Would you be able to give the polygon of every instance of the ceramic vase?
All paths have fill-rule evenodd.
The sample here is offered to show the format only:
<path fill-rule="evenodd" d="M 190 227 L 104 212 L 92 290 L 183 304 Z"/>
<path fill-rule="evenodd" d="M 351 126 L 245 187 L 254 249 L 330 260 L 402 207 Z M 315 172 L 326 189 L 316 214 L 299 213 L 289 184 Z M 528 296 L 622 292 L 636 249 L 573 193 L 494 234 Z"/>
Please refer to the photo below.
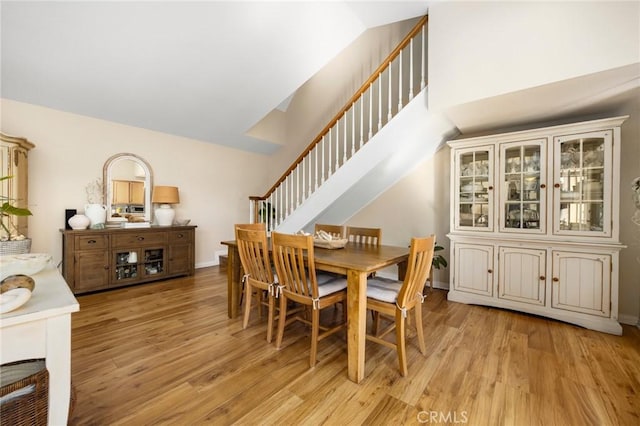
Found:
<path fill-rule="evenodd" d="M 68 222 L 72 229 L 77 230 L 85 229 L 89 226 L 91 222 L 89 218 L 87 216 L 80 214 L 76 214 L 69 219 Z"/>
<path fill-rule="evenodd" d="M 98 226 L 96 225 L 104 225 L 106 218 L 106 206 L 99 204 L 85 204 L 85 215 L 90 219 L 90 226 L 93 228 Z"/>

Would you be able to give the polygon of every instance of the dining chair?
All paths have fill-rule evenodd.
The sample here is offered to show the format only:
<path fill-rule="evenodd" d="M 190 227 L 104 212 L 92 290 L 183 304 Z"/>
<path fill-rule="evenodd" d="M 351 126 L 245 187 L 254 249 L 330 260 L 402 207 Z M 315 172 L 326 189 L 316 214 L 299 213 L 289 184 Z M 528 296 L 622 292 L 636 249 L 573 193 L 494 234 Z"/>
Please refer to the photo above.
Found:
<path fill-rule="evenodd" d="M 345 238 L 344 233 L 344 228 L 342 225 L 322 224 L 318 224 L 316 223 L 314 227 L 314 235 L 319 231 L 324 231 L 328 233 L 333 237 L 341 238 Z"/>
<path fill-rule="evenodd" d="M 261 231 L 265 231 L 266 233 L 266 223 L 257 222 L 255 223 L 235 224 L 234 227 L 236 230 L 240 228 L 243 229 L 256 230 Z"/>
<path fill-rule="evenodd" d="M 317 282 L 315 267 L 313 237 L 309 235 L 294 235 L 272 232 L 273 256 L 277 273 L 279 294 L 279 307 L 280 311 L 276 343 L 277 348 L 281 348 L 285 326 L 295 321 L 300 321 L 311 326 L 310 367 L 314 367 L 316 363 L 318 342 L 344 328 L 346 321 L 336 325 L 326 326 L 320 325 L 320 310 L 346 300 L 346 294 L 347 280 L 343 277 L 336 277 L 321 284 Z M 287 319 L 287 301 L 293 301 L 307 307 L 311 315 L 311 321 L 304 317 L 296 314 Z"/>
<path fill-rule="evenodd" d="M 423 289 L 430 272 L 434 251 L 435 235 L 429 237 L 421 238 L 412 238 L 405 278 L 403 282 L 382 278 L 371 278 L 367 280 L 367 309 L 372 310 L 375 316 L 371 334 L 367 334 L 366 339 L 397 350 L 400 372 L 402 376 L 407 376 L 406 337 L 406 324 L 409 311 L 414 311 L 417 336 L 421 354 L 426 355 L 426 350 L 422 322 L 422 304 L 424 300 Z M 385 329 L 379 332 L 379 322 L 382 317 L 392 323 Z M 395 329 L 395 343 L 384 338 Z"/>
<path fill-rule="evenodd" d="M 381 228 L 370 228 L 360 227 L 346 226 L 346 238 L 351 242 L 367 244 L 380 245 L 382 232 Z"/>
<path fill-rule="evenodd" d="M 258 222 L 254 223 L 234 224 L 234 231 L 237 232 L 237 229 L 245 229 L 262 231 L 266 231 L 266 224 Z M 241 306 L 244 299 L 244 283 L 243 281 L 240 296 L 238 299 Z M 245 272 L 241 272 L 241 276 L 245 276 Z M 261 316 L 261 305 L 259 311 Z M 243 268 L 242 261 L 240 267 Z M 237 238 L 237 233 L 236 236 Z"/>
<path fill-rule="evenodd" d="M 351 242 L 365 244 L 371 244 L 377 246 L 381 245 L 381 238 L 382 232 L 381 228 L 370 228 L 360 227 L 346 226 L 346 238 Z M 373 272 L 369 274 L 369 277 L 375 277 L 377 273 Z"/>
<path fill-rule="evenodd" d="M 276 283 L 269 254 L 266 230 L 255 230 L 240 228 L 236 228 L 236 238 L 240 259 L 244 272 L 243 278 L 245 295 L 244 306 L 243 329 L 247 329 L 254 295 L 259 316 L 262 316 L 262 306 L 267 306 L 267 341 L 271 343 L 275 311 Z"/>

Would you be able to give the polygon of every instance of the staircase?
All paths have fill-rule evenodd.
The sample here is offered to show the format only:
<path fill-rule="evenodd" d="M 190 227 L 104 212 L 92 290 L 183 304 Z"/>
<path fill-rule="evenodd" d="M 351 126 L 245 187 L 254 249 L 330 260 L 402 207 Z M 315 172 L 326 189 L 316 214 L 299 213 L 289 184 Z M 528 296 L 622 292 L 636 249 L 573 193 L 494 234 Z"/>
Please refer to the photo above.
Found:
<path fill-rule="evenodd" d="M 443 117 L 428 110 L 426 78 L 426 29 L 427 17 L 425 16 L 363 85 L 347 104 L 322 131 L 265 195 L 250 197 L 251 220 L 267 223 L 268 229 L 292 234 L 302 229 L 310 231 L 316 222 L 341 224 L 402 178 L 425 159 L 432 155 L 438 147 L 455 133 L 455 127 Z"/>

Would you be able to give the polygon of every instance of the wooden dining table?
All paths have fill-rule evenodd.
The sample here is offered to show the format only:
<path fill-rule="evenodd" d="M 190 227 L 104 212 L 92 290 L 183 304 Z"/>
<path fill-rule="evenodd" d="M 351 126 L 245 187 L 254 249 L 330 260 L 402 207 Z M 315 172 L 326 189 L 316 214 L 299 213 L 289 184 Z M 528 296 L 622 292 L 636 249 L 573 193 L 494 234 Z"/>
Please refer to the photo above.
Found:
<path fill-rule="evenodd" d="M 405 247 L 385 245 L 358 244 L 350 242 L 343 248 L 337 249 L 330 249 L 315 247 L 314 252 L 315 266 L 317 270 L 337 273 L 347 276 L 347 334 L 348 376 L 350 380 L 359 383 L 364 379 L 365 367 L 366 322 L 366 296 L 367 276 L 371 273 L 392 265 L 398 265 L 398 280 L 404 279 L 409 255 L 409 246 Z M 228 305 L 228 315 L 230 319 L 238 316 L 240 296 L 242 289 L 240 259 L 235 241 L 223 241 L 222 244 L 228 246 L 227 275 Z"/>

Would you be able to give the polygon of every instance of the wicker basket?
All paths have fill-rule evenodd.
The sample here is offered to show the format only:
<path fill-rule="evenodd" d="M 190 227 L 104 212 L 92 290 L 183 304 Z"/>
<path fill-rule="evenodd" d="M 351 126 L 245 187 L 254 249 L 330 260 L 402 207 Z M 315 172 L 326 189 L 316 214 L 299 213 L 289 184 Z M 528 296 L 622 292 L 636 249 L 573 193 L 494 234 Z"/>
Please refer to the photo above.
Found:
<path fill-rule="evenodd" d="M 327 249 L 340 249 L 345 247 L 348 242 L 348 239 L 326 240 L 320 239 L 318 238 L 314 238 L 314 246 Z"/>
<path fill-rule="evenodd" d="M 0 255 L 21 254 L 30 253 L 32 240 L 29 238 L 21 240 L 0 241 Z"/>
<path fill-rule="evenodd" d="M 48 401 L 49 375 L 43 359 L 27 360 L 4 364 L 0 368 L 0 425 L 46 425 L 48 421 Z"/>

